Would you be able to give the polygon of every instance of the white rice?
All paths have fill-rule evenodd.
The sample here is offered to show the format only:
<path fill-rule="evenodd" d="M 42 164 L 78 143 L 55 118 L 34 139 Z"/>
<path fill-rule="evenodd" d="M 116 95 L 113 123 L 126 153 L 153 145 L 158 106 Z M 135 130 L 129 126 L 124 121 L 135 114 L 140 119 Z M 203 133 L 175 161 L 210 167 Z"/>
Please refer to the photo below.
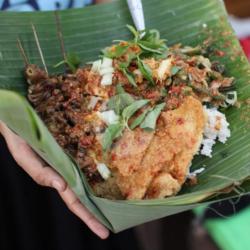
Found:
<path fill-rule="evenodd" d="M 207 114 L 207 123 L 204 130 L 204 135 L 203 139 L 201 143 L 201 147 L 200 154 L 210 157 L 212 157 L 212 148 L 216 141 L 217 140 L 223 143 L 226 143 L 227 139 L 231 136 L 231 133 L 229 127 L 229 123 L 228 123 L 224 114 L 220 112 L 215 108 L 208 108 L 204 106 L 205 113 Z"/>

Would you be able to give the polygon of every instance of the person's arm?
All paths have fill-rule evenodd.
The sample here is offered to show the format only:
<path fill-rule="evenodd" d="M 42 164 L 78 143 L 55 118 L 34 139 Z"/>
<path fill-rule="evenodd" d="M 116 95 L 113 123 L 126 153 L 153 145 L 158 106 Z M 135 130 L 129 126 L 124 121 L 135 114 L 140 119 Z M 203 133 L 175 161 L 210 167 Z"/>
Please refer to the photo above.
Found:
<path fill-rule="evenodd" d="M 80 202 L 76 196 L 73 192 L 67 185 L 63 178 L 55 171 L 41 160 L 25 141 L 10 130 L 5 124 L 0 121 L 0 134 L 2 134 L 6 141 L 8 147 L 13 157 L 16 161 L 23 169 L 27 173 L 32 177 L 34 181 L 41 185 L 55 188 L 69 209 L 77 216 L 96 234 L 103 239 L 107 238 L 110 232 L 100 223 L 97 220 Z"/>

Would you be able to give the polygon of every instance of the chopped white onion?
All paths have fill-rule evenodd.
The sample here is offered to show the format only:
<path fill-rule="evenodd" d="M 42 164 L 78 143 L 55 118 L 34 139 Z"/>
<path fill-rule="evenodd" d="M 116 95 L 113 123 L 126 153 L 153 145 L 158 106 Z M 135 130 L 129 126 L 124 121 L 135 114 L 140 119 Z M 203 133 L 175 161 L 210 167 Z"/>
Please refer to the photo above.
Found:
<path fill-rule="evenodd" d="M 97 163 L 97 169 L 100 174 L 104 180 L 107 180 L 111 175 L 111 173 L 108 167 L 103 163 Z"/>
<path fill-rule="evenodd" d="M 88 105 L 88 109 L 94 109 L 98 101 L 102 99 L 100 97 L 92 96 L 91 95 L 90 101 Z"/>
<path fill-rule="evenodd" d="M 119 116 L 115 114 L 116 113 L 112 110 L 108 110 L 110 111 L 98 112 L 97 113 L 100 119 L 104 121 L 107 125 L 116 124 L 119 120 Z"/>
<path fill-rule="evenodd" d="M 91 71 L 96 72 L 97 72 L 102 76 L 101 85 L 103 86 L 112 85 L 112 78 L 114 70 L 113 66 L 112 68 L 113 61 L 112 59 L 105 57 L 101 60 L 94 61 L 91 69 Z"/>
<path fill-rule="evenodd" d="M 101 82 L 101 85 L 105 86 L 110 85 L 112 85 L 112 80 L 113 76 L 112 73 L 107 74 L 103 75 Z"/>
<path fill-rule="evenodd" d="M 190 178 L 195 177 L 199 174 L 203 172 L 205 169 L 204 167 L 197 169 L 187 175 L 187 178 Z"/>
<path fill-rule="evenodd" d="M 96 60 L 98 61 L 94 61 L 92 65 L 91 71 L 95 72 L 99 72 L 101 68 L 102 64 L 102 61 L 100 60 Z"/>
<path fill-rule="evenodd" d="M 114 68 L 112 67 L 107 67 L 105 68 L 101 68 L 99 72 L 101 76 L 102 75 L 103 77 L 103 75 L 113 73 L 114 72 Z"/>
<path fill-rule="evenodd" d="M 164 80 L 165 75 L 166 73 L 169 74 L 172 66 L 172 58 L 168 58 L 168 59 L 163 60 L 160 64 L 159 68 L 157 69 L 157 73 L 159 80 Z"/>
<path fill-rule="evenodd" d="M 140 70 L 138 69 L 136 69 L 132 72 L 136 75 L 141 76 L 142 74 Z"/>
<path fill-rule="evenodd" d="M 113 61 L 112 59 L 105 57 L 103 57 L 103 59 L 102 63 L 101 68 L 105 68 L 112 67 Z"/>

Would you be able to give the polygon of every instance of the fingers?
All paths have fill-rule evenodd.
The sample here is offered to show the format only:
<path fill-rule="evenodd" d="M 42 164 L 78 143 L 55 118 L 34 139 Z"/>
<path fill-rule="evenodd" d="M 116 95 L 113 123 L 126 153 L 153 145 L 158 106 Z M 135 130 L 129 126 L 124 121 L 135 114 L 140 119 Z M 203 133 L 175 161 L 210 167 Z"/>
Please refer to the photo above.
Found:
<path fill-rule="evenodd" d="M 16 161 L 38 184 L 55 188 L 59 193 L 62 198 L 70 210 L 77 216 L 96 234 L 103 239 L 108 238 L 109 232 L 79 201 L 76 196 L 73 192 L 67 185 L 63 178 L 55 171 L 52 168 L 44 166 L 44 162 L 38 157 L 25 141 L 14 133 L 4 124 L 0 122 L 0 131 L 4 137 L 7 143 L 9 149 L 12 155 Z"/>
<path fill-rule="evenodd" d="M 67 185 L 63 178 L 54 170 L 50 167 L 46 166 L 48 167 L 41 167 L 43 168 L 39 170 L 35 170 L 31 169 L 30 174 L 34 181 L 43 186 L 51 187 L 55 188 L 58 192 L 61 192 L 67 189 Z"/>
<path fill-rule="evenodd" d="M 0 119 L 0 133 L 2 133 L 2 126 L 4 125 L 2 121 Z"/>
<path fill-rule="evenodd" d="M 63 178 L 55 171 L 51 167 L 46 167 L 44 163 L 29 146 L 25 141 L 14 133 L 5 125 L 2 122 L 0 125 L 1 130 L 0 130 L 4 137 L 7 143 L 9 149 L 12 155 L 15 160 L 32 178 L 36 182 L 41 185 L 55 188 L 60 192 L 64 191 L 67 185 Z"/>
<path fill-rule="evenodd" d="M 61 197 L 64 201 L 70 210 L 84 222 L 90 229 L 102 239 L 106 239 L 109 235 L 109 233 L 108 229 L 103 226 L 81 203 L 73 192 L 70 188 L 68 188 L 64 191 L 59 193 Z"/>

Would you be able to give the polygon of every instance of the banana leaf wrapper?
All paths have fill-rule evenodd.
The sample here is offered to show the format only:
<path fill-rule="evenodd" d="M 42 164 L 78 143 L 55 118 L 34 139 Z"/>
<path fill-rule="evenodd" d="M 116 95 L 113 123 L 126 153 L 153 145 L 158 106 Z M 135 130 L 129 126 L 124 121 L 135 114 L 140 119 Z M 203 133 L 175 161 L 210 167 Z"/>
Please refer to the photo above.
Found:
<path fill-rule="evenodd" d="M 203 204 L 207 204 L 245 194 L 250 192 L 250 125 L 250 70 L 248 62 L 244 55 L 227 19 L 227 14 L 222 1 L 218 0 L 166 0 L 143 0 L 147 28 L 154 28 L 159 30 L 162 37 L 167 39 L 169 46 L 178 43 L 193 46 L 209 42 L 210 56 L 211 60 L 216 60 L 226 65 L 226 75 L 235 77 L 240 107 L 232 107 L 225 111 L 229 122 L 232 135 L 226 144 L 216 143 L 212 159 L 199 156 L 195 156 L 191 170 L 206 166 L 205 171 L 199 175 L 199 184 L 192 187 L 184 187 L 177 196 L 158 200 L 122 201 L 113 201 L 96 197 L 92 192 L 85 178 L 72 158 L 65 154 L 26 99 L 27 85 L 22 73 L 24 65 L 16 44 L 17 37 L 20 38 L 31 63 L 42 65 L 31 28 L 31 23 L 35 24 L 47 66 L 50 73 L 57 71 L 52 66 L 62 59 L 59 42 L 56 30 L 55 17 L 53 12 L 30 13 L 0 13 L 0 120 L 4 121 L 10 128 L 27 141 L 38 154 L 63 176 L 85 206 L 105 225 L 115 233 L 136 225 L 191 209 Z M 115 39 L 127 39 L 131 36 L 124 25 L 133 24 L 125 1 L 116 1 L 111 3 L 79 9 L 58 12 L 62 25 L 62 31 L 67 52 L 76 52 L 83 62 L 93 61 L 98 57 L 100 50 L 111 43 Z"/>

